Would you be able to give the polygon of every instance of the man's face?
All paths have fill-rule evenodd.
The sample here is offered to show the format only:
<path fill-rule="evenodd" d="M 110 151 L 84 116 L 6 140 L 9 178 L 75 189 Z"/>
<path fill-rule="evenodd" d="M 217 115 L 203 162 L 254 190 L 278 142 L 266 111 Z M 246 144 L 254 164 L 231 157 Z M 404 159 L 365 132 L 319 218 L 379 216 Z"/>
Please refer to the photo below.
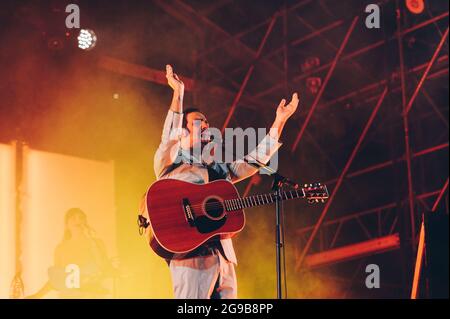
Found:
<path fill-rule="evenodd" d="M 191 148 L 198 143 L 204 144 L 209 142 L 210 140 L 208 129 L 209 129 L 209 124 L 204 114 L 197 112 L 192 112 L 187 115 L 186 120 L 187 124 L 187 128 L 189 132 L 189 144 Z M 198 139 L 200 135 L 200 140 Z"/>

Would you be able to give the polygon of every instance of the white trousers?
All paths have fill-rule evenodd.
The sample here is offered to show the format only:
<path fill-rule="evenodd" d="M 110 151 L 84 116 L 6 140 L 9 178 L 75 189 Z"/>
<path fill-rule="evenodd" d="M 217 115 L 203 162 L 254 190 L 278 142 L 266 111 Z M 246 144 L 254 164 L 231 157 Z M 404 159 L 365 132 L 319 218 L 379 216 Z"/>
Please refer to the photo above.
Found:
<path fill-rule="evenodd" d="M 169 265 L 171 274 L 174 294 L 176 299 L 207 299 L 212 298 L 229 299 L 233 299 L 237 298 L 237 284 L 234 264 L 228 261 L 216 249 L 214 254 L 209 256 L 202 256 L 180 260 L 171 260 Z"/>

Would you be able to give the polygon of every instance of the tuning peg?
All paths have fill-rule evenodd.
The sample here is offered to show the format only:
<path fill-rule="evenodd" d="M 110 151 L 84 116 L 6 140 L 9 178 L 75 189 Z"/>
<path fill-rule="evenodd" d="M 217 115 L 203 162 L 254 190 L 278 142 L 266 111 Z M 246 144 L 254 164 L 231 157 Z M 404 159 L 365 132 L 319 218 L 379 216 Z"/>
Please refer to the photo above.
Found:
<path fill-rule="evenodd" d="M 320 202 L 325 203 L 325 200 L 323 199 L 320 200 L 322 201 Z"/>
<path fill-rule="evenodd" d="M 319 203 L 319 199 L 315 199 L 315 202 L 318 203 Z"/>

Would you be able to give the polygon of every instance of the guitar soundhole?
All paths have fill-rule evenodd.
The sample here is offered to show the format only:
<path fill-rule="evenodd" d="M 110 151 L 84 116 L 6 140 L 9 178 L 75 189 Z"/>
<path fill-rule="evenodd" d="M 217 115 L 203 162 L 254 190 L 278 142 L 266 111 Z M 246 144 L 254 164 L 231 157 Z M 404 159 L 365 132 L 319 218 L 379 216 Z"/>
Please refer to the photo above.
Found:
<path fill-rule="evenodd" d="M 196 217 L 195 222 L 197 229 L 200 233 L 206 234 L 214 231 L 218 229 L 223 226 L 226 222 L 227 218 L 225 212 L 222 202 L 218 198 L 210 197 L 203 204 L 204 215 Z"/>
<path fill-rule="evenodd" d="M 218 199 L 214 198 L 209 198 L 205 203 L 204 205 L 205 213 L 208 217 L 214 220 L 217 220 L 222 218 L 224 214 L 224 209 L 223 205 Z"/>

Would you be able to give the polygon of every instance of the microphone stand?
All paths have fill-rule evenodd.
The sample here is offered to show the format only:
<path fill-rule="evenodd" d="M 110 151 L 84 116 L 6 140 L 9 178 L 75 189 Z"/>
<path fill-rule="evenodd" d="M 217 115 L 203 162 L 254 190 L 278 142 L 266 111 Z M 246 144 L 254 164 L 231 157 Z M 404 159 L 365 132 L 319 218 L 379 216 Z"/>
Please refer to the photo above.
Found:
<path fill-rule="evenodd" d="M 242 158 L 246 163 L 256 168 L 265 170 L 269 175 L 273 176 L 273 180 L 271 189 L 274 191 L 275 199 L 275 215 L 276 219 L 275 226 L 276 261 L 277 295 L 277 299 L 283 299 L 282 286 L 282 265 L 281 258 L 284 257 L 284 230 L 282 220 L 283 222 L 283 212 L 282 197 L 283 187 L 287 186 L 295 189 L 299 188 L 299 184 L 280 174 L 268 166 L 249 155 L 247 155 Z M 216 143 L 221 146 L 224 151 L 224 145 L 221 141 Z M 252 162 L 249 161 L 247 157 L 252 157 Z M 233 159 L 236 157 L 232 150 Z"/>
<path fill-rule="evenodd" d="M 275 195 L 275 235 L 276 257 L 276 273 L 277 299 L 283 299 L 282 286 L 282 256 L 283 258 L 283 264 L 285 263 L 284 256 L 285 258 L 284 243 L 284 224 L 282 221 L 284 220 L 283 213 L 284 215 L 282 197 L 283 187 L 288 186 L 297 189 L 299 185 L 275 171 L 265 164 L 260 162 L 255 159 L 255 162 L 249 162 L 247 158 L 243 157 L 245 162 L 259 169 L 263 169 L 273 176 L 273 180 L 271 188 Z M 286 274 L 284 272 L 284 278 L 286 278 Z"/>

